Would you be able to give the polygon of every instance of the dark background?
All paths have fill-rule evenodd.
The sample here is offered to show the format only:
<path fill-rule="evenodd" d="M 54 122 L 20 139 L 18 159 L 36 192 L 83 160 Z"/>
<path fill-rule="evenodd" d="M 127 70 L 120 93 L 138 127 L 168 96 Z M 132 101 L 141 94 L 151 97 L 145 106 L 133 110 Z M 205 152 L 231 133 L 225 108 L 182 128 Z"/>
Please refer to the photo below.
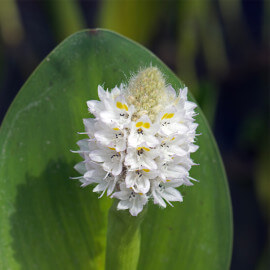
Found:
<path fill-rule="evenodd" d="M 231 270 L 246 269 L 270 269 L 270 208 L 269 145 L 269 74 L 269 33 L 270 1 L 221 0 L 217 1 L 203 0 L 182 1 L 126 0 L 81 1 L 77 0 L 31 1 L 0 0 L 0 123 L 9 106 L 17 93 L 32 72 L 48 53 L 67 36 L 80 29 L 102 27 L 114 30 L 142 43 L 166 63 L 187 85 L 202 108 L 212 127 L 224 161 L 227 172 L 232 201 L 234 222 L 234 244 Z"/>

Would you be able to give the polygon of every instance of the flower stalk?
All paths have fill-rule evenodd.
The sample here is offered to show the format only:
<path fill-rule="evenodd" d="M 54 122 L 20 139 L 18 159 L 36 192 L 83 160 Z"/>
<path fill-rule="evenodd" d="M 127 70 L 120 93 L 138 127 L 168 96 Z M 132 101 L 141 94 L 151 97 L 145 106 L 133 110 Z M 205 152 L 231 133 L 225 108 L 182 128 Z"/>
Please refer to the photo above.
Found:
<path fill-rule="evenodd" d="M 118 201 L 114 199 L 114 201 L 109 211 L 108 218 L 107 240 L 106 253 L 106 270 L 133 270 L 137 269 L 138 261 L 139 261 L 140 249 L 141 235 L 140 226 L 145 214 L 147 211 L 147 207 L 136 217 L 132 216 L 126 211 L 118 211 L 117 208 Z"/>

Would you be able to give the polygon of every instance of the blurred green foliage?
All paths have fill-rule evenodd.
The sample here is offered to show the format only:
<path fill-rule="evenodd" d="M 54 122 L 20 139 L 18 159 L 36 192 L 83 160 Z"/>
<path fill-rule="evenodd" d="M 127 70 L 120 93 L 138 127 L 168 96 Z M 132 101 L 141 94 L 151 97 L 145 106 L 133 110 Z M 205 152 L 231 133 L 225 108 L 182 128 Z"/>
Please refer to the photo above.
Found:
<path fill-rule="evenodd" d="M 57 41 L 59 42 L 75 32 L 80 30 L 86 28 L 86 23 L 80 6 L 78 0 L 64 0 L 60 1 L 50 0 L 45 1 L 41 1 L 44 7 L 48 13 L 49 17 L 49 21 L 51 24 L 51 28 L 54 32 Z"/>
<path fill-rule="evenodd" d="M 24 36 L 24 32 L 22 23 L 20 17 L 17 5 L 15 0 L 8 0 L 10 1 L 3 0 L 0 4 L 0 20 L 1 38 L 6 45 L 9 46 L 13 47 L 19 44 L 22 40 Z"/>
<path fill-rule="evenodd" d="M 145 45 L 147 45 L 156 33 L 157 31 L 158 21 L 162 12 L 164 12 L 168 6 L 166 2 L 161 0 L 155 1 L 133 0 L 134 1 L 127 0 L 117 1 L 105 0 L 101 2 L 101 6 L 99 20 L 99 25 L 100 27 L 113 30 L 136 41 Z"/>

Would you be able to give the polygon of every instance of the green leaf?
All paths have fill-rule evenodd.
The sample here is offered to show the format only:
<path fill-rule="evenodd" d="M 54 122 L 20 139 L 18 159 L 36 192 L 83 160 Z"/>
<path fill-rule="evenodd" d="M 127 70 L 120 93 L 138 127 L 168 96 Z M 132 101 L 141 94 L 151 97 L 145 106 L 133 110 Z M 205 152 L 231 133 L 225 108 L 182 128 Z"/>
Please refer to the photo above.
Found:
<path fill-rule="evenodd" d="M 90 117 L 87 111 L 86 100 L 97 99 L 97 84 L 103 84 L 108 89 L 128 80 L 129 76 L 140 68 L 155 64 L 166 76 L 167 82 L 178 89 L 183 85 L 179 80 L 164 64 L 145 48 L 117 34 L 103 30 L 87 30 L 73 35 L 60 44 L 41 64 L 27 81 L 12 104 L 3 122 L 0 133 L 0 269 L 51 269 L 104 269 L 108 211 L 112 201 L 106 198 L 98 199 L 97 194 L 93 193 L 91 188 L 80 188 L 78 182 L 68 178 L 77 175 L 73 167 L 80 159 L 79 155 L 72 154 L 69 149 L 77 149 L 76 142 L 82 137 L 75 132 L 83 130 L 82 118 Z M 232 220 L 230 200 L 226 178 L 217 147 L 202 112 L 198 109 L 197 120 L 199 124 L 198 133 L 203 134 L 198 137 L 199 150 L 192 156 L 195 162 L 201 164 L 191 170 L 191 176 L 199 180 L 194 186 L 180 190 L 184 196 L 184 202 L 163 210 L 150 203 L 141 226 L 141 246 L 139 260 L 137 269 L 214 269 L 228 269 L 231 255 L 232 237 Z"/>

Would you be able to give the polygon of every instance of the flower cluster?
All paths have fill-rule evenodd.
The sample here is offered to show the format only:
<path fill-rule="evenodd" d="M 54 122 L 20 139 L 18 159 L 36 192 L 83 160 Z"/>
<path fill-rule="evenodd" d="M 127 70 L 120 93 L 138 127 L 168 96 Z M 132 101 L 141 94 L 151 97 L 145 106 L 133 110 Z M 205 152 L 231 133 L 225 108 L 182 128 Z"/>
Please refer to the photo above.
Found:
<path fill-rule="evenodd" d="M 129 209 L 131 215 L 135 216 L 142 211 L 145 204 L 151 199 L 162 207 L 166 207 L 166 202 L 171 205 L 172 201 L 182 201 L 183 199 L 180 193 L 176 188 L 182 185 L 192 185 L 191 180 L 196 180 L 189 176 L 189 170 L 194 163 L 190 157 L 190 153 L 195 152 L 199 146 L 194 145 L 197 125 L 194 121 L 196 104 L 187 100 L 187 88 L 180 89 L 178 97 L 172 85 L 167 86 L 161 72 L 156 67 L 151 67 L 139 72 L 136 76 L 132 77 L 128 85 L 121 85 L 109 91 L 98 85 L 98 93 L 100 101 L 92 100 L 87 102 L 89 110 L 95 118 L 84 119 L 86 133 L 90 138 L 78 141 L 80 151 L 74 151 L 80 153 L 84 161 L 76 165 L 75 169 L 84 175 L 78 178 L 84 187 L 92 183 L 97 184 L 92 191 L 101 193 L 100 198 L 106 192 L 107 196 L 119 199 L 117 209 Z"/>

